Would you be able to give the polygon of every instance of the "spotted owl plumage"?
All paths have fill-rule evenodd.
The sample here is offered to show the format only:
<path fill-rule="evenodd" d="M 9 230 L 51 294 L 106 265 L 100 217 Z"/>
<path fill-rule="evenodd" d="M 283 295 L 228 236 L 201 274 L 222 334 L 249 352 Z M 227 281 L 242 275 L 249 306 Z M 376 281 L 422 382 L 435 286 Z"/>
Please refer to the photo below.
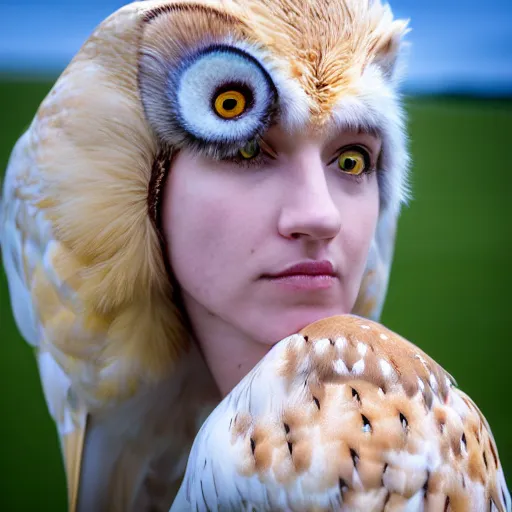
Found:
<path fill-rule="evenodd" d="M 473 401 L 457 387 L 453 378 L 425 353 L 411 343 L 378 323 L 351 314 L 318 321 L 277 344 L 271 351 L 228 395 L 204 423 L 193 446 L 184 482 L 171 512 L 183 510 L 332 511 L 508 511 L 512 505 L 493 437 L 485 419 Z"/>

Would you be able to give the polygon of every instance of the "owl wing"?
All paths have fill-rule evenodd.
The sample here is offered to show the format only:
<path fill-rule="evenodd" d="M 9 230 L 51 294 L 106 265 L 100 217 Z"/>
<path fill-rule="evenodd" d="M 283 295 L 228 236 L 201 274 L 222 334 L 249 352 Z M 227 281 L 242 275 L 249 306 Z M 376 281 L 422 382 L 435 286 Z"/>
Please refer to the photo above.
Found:
<path fill-rule="evenodd" d="M 117 393 L 118 388 L 97 388 L 98 376 L 102 369 L 96 365 L 97 355 L 109 343 L 109 330 L 100 319 L 85 315 L 83 302 L 77 292 L 83 281 L 83 266 L 65 245 L 56 239 L 52 222 L 44 208 L 50 200 L 42 191 L 44 184 L 39 173 L 39 153 L 46 142 L 40 135 L 45 123 L 53 121 L 40 113 L 28 131 L 20 138 L 11 155 L 4 181 L 1 216 L 1 249 L 15 320 L 24 338 L 35 349 L 43 390 L 49 410 L 57 426 L 66 471 L 70 510 L 106 510 L 110 511 L 145 510 L 152 506 L 168 507 L 177 492 L 177 483 L 181 480 L 190 446 L 202 420 L 218 400 L 215 385 L 203 360 L 193 346 L 181 357 L 179 366 L 165 379 L 146 390 L 128 388 L 126 394 L 133 391 L 134 397 L 117 404 L 109 402 L 109 390 Z"/>
<path fill-rule="evenodd" d="M 264 511 L 293 510 L 396 511 L 401 510 L 452 511 L 511 510 L 510 498 L 490 429 L 477 407 L 455 386 L 452 378 L 421 350 L 380 325 L 356 316 L 346 315 L 317 322 L 277 344 L 259 364 L 221 403 L 204 424 L 194 443 L 183 484 L 171 510 L 253 510 Z"/>
<path fill-rule="evenodd" d="M 39 140 L 31 127 L 20 139 L 11 154 L 6 173 L 3 191 L 1 236 L 2 256 L 10 293 L 12 309 L 17 325 L 26 341 L 34 346 L 45 396 L 49 410 L 58 428 L 70 492 L 70 503 L 75 501 L 87 412 L 83 402 L 73 395 L 70 376 L 65 370 L 74 371 L 72 358 L 64 355 L 54 343 L 55 339 L 64 336 L 66 343 L 77 324 L 78 309 L 73 301 L 73 272 L 62 273 L 54 263 L 66 254 L 66 249 L 54 239 L 51 223 L 40 208 L 41 197 L 36 153 Z"/>

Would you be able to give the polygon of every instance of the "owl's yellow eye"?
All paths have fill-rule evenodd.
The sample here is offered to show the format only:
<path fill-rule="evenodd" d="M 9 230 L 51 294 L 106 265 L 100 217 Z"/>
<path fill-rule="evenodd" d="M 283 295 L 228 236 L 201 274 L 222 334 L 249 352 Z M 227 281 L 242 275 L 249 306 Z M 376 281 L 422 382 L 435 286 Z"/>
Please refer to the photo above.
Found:
<path fill-rule="evenodd" d="M 257 141 L 256 140 L 252 140 L 247 143 L 241 148 L 239 149 L 239 153 L 241 157 L 247 160 L 254 158 L 258 155 L 260 151 L 260 147 Z"/>
<path fill-rule="evenodd" d="M 340 170 L 348 174 L 357 176 L 363 173 L 366 169 L 367 165 L 365 157 L 360 151 L 354 149 L 350 149 L 343 152 L 337 159 Z"/>
<path fill-rule="evenodd" d="M 214 104 L 215 112 L 221 117 L 227 119 L 233 118 L 241 114 L 245 111 L 247 103 L 245 96 L 240 91 L 234 90 L 229 90 L 219 94 L 215 99 Z"/>

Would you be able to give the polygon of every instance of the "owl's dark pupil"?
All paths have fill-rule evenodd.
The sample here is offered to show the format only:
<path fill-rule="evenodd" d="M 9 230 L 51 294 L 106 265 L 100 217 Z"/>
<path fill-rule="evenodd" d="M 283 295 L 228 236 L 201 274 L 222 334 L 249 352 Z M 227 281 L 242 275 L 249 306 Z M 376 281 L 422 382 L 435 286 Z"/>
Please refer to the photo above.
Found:
<path fill-rule="evenodd" d="M 237 105 L 237 100 L 235 99 L 225 99 L 222 104 L 224 109 L 228 111 L 231 110 L 233 110 Z"/>
<path fill-rule="evenodd" d="M 347 170 L 352 170 L 356 166 L 356 162 L 354 159 L 350 158 L 346 158 L 344 164 L 344 168 Z"/>

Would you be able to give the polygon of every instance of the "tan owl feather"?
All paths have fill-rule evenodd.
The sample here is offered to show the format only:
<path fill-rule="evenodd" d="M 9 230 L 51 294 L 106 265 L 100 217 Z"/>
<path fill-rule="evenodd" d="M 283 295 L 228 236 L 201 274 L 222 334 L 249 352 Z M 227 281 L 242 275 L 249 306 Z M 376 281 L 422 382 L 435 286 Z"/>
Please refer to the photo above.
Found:
<path fill-rule="evenodd" d="M 406 198 L 407 155 L 400 104 L 396 93 L 395 63 L 406 23 L 394 20 L 389 8 L 378 1 L 343 0 L 161 1 L 130 3 L 105 20 L 88 39 L 42 103 L 29 129 L 16 144 L 9 162 L 3 189 L 1 228 L 2 253 L 16 321 L 26 340 L 35 346 L 45 395 L 59 430 L 68 477 L 71 509 L 107 511 L 169 507 L 184 470 L 188 451 L 202 419 L 218 401 L 217 391 L 184 326 L 161 250 L 158 217 L 159 191 L 176 151 L 185 146 L 219 159 L 235 151 L 249 139 L 261 136 L 272 121 L 292 131 L 311 125 L 320 130 L 336 127 L 375 132 L 383 139 L 379 170 L 380 216 L 355 312 L 377 319 L 385 297 L 400 206 Z M 214 119 L 208 110 L 210 92 L 187 84 L 214 86 L 224 68 L 245 76 L 257 102 L 251 114 L 240 118 L 236 131 Z M 211 66 L 223 58 L 227 66 Z"/>
<path fill-rule="evenodd" d="M 194 443 L 183 485 L 171 511 L 190 510 L 323 511 L 437 511 L 453 512 L 510 511 L 511 504 L 496 446 L 487 422 L 471 399 L 456 387 L 453 379 L 438 364 L 412 344 L 379 324 L 356 316 L 346 315 L 318 321 L 279 343 L 227 396 L 205 422 Z"/>

